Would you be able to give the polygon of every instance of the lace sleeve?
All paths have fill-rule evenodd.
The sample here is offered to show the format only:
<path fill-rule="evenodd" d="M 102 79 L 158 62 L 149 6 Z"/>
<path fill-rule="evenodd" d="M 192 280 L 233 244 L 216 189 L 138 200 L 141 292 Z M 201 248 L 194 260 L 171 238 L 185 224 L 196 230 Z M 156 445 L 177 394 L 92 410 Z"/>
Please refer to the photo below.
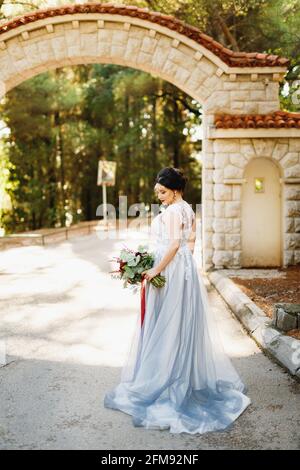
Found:
<path fill-rule="evenodd" d="M 185 212 L 184 210 L 184 214 L 185 216 L 183 221 L 185 229 L 188 231 L 191 230 L 196 216 L 195 213 L 191 207 L 189 206 Z"/>
<path fill-rule="evenodd" d="M 183 214 L 178 208 L 174 208 L 170 206 L 163 215 L 163 219 L 165 238 L 172 241 L 175 240 L 181 240 L 183 233 Z"/>

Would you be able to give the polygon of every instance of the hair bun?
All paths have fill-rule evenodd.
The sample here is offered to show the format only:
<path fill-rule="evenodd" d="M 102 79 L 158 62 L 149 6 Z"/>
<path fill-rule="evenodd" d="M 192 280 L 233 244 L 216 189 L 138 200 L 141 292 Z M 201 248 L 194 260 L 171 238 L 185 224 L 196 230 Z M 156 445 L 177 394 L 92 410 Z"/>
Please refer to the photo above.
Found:
<path fill-rule="evenodd" d="M 187 182 L 188 180 L 187 178 L 180 169 L 172 167 L 166 167 L 159 171 L 156 178 L 156 183 L 162 184 L 164 186 L 170 189 L 179 190 L 184 190 Z"/>

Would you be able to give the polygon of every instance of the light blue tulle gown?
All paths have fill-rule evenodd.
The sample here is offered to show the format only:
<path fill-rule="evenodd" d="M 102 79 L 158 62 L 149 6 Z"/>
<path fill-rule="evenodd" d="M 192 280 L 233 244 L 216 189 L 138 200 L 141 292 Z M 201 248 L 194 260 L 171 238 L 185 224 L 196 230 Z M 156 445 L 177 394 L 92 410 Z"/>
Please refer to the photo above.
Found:
<path fill-rule="evenodd" d="M 161 273 L 166 277 L 166 285 L 161 288 L 156 288 L 148 281 L 146 288 L 146 309 L 143 327 L 138 316 L 135 330 L 121 374 L 120 383 L 112 390 L 105 394 L 104 407 L 120 410 L 131 415 L 134 426 L 142 426 L 148 429 L 168 429 L 172 433 L 202 433 L 225 429 L 244 411 L 251 402 L 246 394 L 246 388 L 222 346 L 213 312 L 209 305 L 206 289 L 202 279 L 198 274 L 196 264 L 187 242 L 191 232 L 193 220 L 195 213 L 187 202 L 183 200 L 169 205 L 164 211 L 153 219 L 151 229 L 156 266 L 164 255 L 172 238 L 170 227 L 170 214 L 174 215 L 175 224 L 179 221 L 182 227 L 180 246 L 175 256 Z"/>

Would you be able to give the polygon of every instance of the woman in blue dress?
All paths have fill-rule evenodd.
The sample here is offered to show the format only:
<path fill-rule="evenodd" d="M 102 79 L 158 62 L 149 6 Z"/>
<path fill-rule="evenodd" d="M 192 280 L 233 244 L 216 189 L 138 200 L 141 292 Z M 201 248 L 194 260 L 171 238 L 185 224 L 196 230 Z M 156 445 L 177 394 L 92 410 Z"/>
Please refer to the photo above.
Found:
<path fill-rule="evenodd" d="M 223 348 L 202 278 L 198 274 L 196 263 L 193 257 L 195 238 L 195 213 L 187 202 L 182 198 L 186 182 L 186 178 L 180 170 L 168 166 L 159 172 L 156 179 L 155 192 L 162 203 L 168 207 L 154 218 L 151 225 L 151 232 L 155 243 L 154 248 L 155 260 L 153 268 L 144 272 L 145 278 L 149 281 L 158 274 L 166 276 L 166 284 L 160 288 L 156 288 L 148 281 L 146 288 L 146 305 L 145 316 L 142 326 L 139 317 L 121 376 L 120 383 L 112 390 L 105 394 L 104 407 L 120 410 L 131 415 L 134 426 L 142 426 L 148 429 L 168 429 L 172 433 L 202 434 L 207 432 L 226 429 L 244 411 L 251 402 L 246 394 L 246 388 Z"/>

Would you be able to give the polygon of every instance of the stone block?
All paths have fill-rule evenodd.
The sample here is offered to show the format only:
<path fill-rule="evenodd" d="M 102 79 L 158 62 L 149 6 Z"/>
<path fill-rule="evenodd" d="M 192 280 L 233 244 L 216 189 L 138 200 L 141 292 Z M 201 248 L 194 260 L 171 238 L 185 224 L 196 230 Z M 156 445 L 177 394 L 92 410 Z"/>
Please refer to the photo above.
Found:
<path fill-rule="evenodd" d="M 284 176 L 287 178 L 300 178 L 300 164 L 297 164 L 293 166 L 288 168 L 284 169 Z"/>
<path fill-rule="evenodd" d="M 212 260 L 215 266 L 218 268 L 226 267 L 232 263 L 232 254 L 230 251 L 220 250 L 215 250 L 214 254 L 213 255 Z"/>
<path fill-rule="evenodd" d="M 39 50 L 38 45 L 37 43 L 27 44 L 25 42 L 24 47 L 25 55 L 26 55 L 29 67 L 34 67 L 38 65 L 42 62 Z"/>
<path fill-rule="evenodd" d="M 237 90 L 233 91 L 231 91 L 230 96 L 231 100 L 238 101 L 246 101 L 250 100 L 250 91 L 246 90 L 241 91 Z"/>
<path fill-rule="evenodd" d="M 231 165 L 227 165 L 224 170 L 224 178 L 231 178 L 235 179 L 242 178 L 244 173 L 244 170 L 235 166 Z"/>
<path fill-rule="evenodd" d="M 275 101 L 279 99 L 279 83 L 271 82 L 269 82 L 266 87 L 266 99 L 270 101 Z"/>
<path fill-rule="evenodd" d="M 223 201 L 215 201 L 214 208 L 214 213 L 215 217 L 225 218 L 225 202 Z"/>
<path fill-rule="evenodd" d="M 223 85 L 224 90 L 239 90 L 240 83 L 238 82 L 229 82 L 231 81 L 227 82 L 225 81 L 224 80 Z"/>
<path fill-rule="evenodd" d="M 214 187 L 214 199 L 217 201 L 224 200 L 222 201 L 228 200 L 226 201 L 232 200 L 232 189 L 230 185 L 228 185 L 216 183 Z"/>
<path fill-rule="evenodd" d="M 193 69 L 190 77 L 187 83 L 188 86 L 194 89 L 198 89 L 203 82 L 207 77 L 207 76 L 203 70 L 198 66 L 194 69 Z"/>
<path fill-rule="evenodd" d="M 214 155 L 215 154 L 206 152 L 204 153 L 203 154 L 203 160 L 204 164 L 207 169 L 214 169 Z"/>
<path fill-rule="evenodd" d="M 242 90 L 265 90 L 265 84 L 261 81 L 254 81 L 256 82 L 249 81 L 245 81 L 243 82 L 239 82 L 239 88 Z"/>
<path fill-rule="evenodd" d="M 230 96 L 229 92 L 223 91 L 216 91 L 211 94 L 208 101 L 203 105 L 204 112 L 208 112 L 212 111 L 215 112 L 223 112 L 227 110 L 229 111 L 230 105 Z"/>
<path fill-rule="evenodd" d="M 241 236 L 238 234 L 226 234 L 225 237 L 225 249 L 228 250 L 240 250 L 241 248 Z"/>
<path fill-rule="evenodd" d="M 168 49 L 162 48 L 161 48 L 158 46 L 153 55 L 152 59 L 152 63 L 153 67 L 157 68 L 158 70 L 162 70 L 168 58 L 168 53 L 169 53 Z"/>
<path fill-rule="evenodd" d="M 240 217 L 241 213 L 241 202 L 239 201 L 226 201 L 225 204 L 225 217 L 233 218 L 238 217 Z"/>
<path fill-rule="evenodd" d="M 278 99 L 273 101 L 267 101 L 258 103 L 258 113 L 261 114 L 266 114 L 271 113 L 280 109 L 279 98 L 278 96 Z"/>
<path fill-rule="evenodd" d="M 281 160 L 280 162 L 283 168 L 289 168 L 299 163 L 299 153 L 297 152 L 287 152 Z"/>
<path fill-rule="evenodd" d="M 230 154 L 230 163 L 235 166 L 240 168 L 243 169 L 245 168 L 248 162 L 248 160 L 243 154 L 242 150 L 241 149 L 241 153 L 234 154 Z"/>
<path fill-rule="evenodd" d="M 242 194 L 242 190 L 241 185 L 232 185 L 232 200 L 235 201 L 240 201 L 241 199 Z"/>
<path fill-rule="evenodd" d="M 256 156 L 256 154 L 253 146 L 251 142 L 249 143 L 245 143 L 241 142 L 240 147 L 240 154 L 248 161 L 252 158 Z"/>
<path fill-rule="evenodd" d="M 156 38 L 152 38 L 148 36 L 145 36 L 143 39 L 141 47 L 141 51 L 145 52 L 143 53 L 153 54 L 157 46 L 158 41 L 157 40 Z"/>
<path fill-rule="evenodd" d="M 214 233 L 212 237 L 212 240 L 213 248 L 217 250 L 225 250 L 225 235 L 222 233 Z"/>
<path fill-rule="evenodd" d="M 87 34 L 96 32 L 98 30 L 98 26 L 96 21 L 80 21 L 79 24 L 79 29 L 81 34 L 83 34 L 87 33 Z M 57 28 L 58 25 L 54 26 Z"/>
<path fill-rule="evenodd" d="M 200 62 L 199 65 L 201 69 L 205 72 L 205 74 L 210 76 L 214 74 L 216 72 L 217 68 L 215 65 L 204 57 L 203 57 Z"/>
<path fill-rule="evenodd" d="M 294 263 L 296 264 L 300 263 L 300 250 L 294 250 Z"/>
<path fill-rule="evenodd" d="M 288 200 L 300 200 L 300 184 L 298 185 L 286 185 L 285 190 L 285 199 Z"/>
<path fill-rule="evenodd" d="M 96 55 L 97 53 L 97 32 L 93 33 L 87 34 L 82 34 L 80 38 L 80 46 L 81 52 L 85 55 Z"/>
<path fill-rule="evenodd" d="M 68 55 L 66 41 L 64 36 L 59 36 L 61 37 L 57 37 L 50 39 L 54 53 L 55 59 L 58 60 L 62 58 L 64 58 Z"/>
<path fill-rule="evenodd" d="M 223 183 L 224 177 L 224 173 L 223 169 L 215 169 L 213 172 L 213 181 L 216 183 Z"/>
<path fill-rule="evenodd" d="M 124 47 L 126 46 L 128 39 L 129 34 L 128 31 L 122 30 L 114 30 L 112 36 L 112 44 L 118 45 Z"/>
<path fill-rule="evenodd" d="M 300 249 L 300 234 L 296 233 L 297 234 L 290 233 L 286 233 L 288 234 L 285 234 L 284 242 L 284 246 L 286 250 Z"/>
<path fill-rule="evenodd" d="M 275 142 L 273 139 L 265 139 L 262 138 L 258 139 L 252 139 L 252 142 L 257 156 L 267 157 L 271 157 L 274 150 Z"/>
<path fill-rule="evenodd" d="M 300 365 L 300 341 L 292 337 L 284 335 L 279 335 L 272 341 L 268 345 L 268 349 L 276 358 L 279 362 L 289 369 L 289 370 L 293 375 L 299 369 Z"/>
<path fill-rule="evenodd" d="M 130 37 L 128 40 L 126 47 L 125 55 L 124 56 L 125 60 L 128 59 L 132 61 L 135 61 L 136 56 L 137 56 L 141 46 L 141 40 L 136 38 Z M 155 56 L 153 56 L 152 61 L 154 57 Z"/>
<path fill-rule="evenodd" d="M 214 155 L 214 165 L 215 169 L 222 169 L 227 165 L 228 165 L 230 157 L 230 154 L 224 153 L 219 153 L 219 152 Z"/>
<path fill-rule="evenodd" d="M 250 99 L 256 101 L 265 101 L 266 99 L 266 94 L 265 90 L 252 90 L 250 93 Z"/>
<path fill-rule="evenodd" d="M 217 152 L 230 154 L 231 153 L 239 153 L 240 148 L 240 144 L 239 139 L 216 139 L 214 142 L 214 150 L 217 154 Z"/>
<path fill-rule="evenodd" d="M 276 303 L 273 308 L 272 321 L 273 325 L 279 329 L 287 332 L 288 331 L 293 329 L 300 328 L 300 304 Z"/>
<path fill-rule="evenodd" d="M 21 60 L 25 58 L 25 52 L 22 43 L 21 44 L 18 38 L 15 38 L 8 41 L 7 42 L 7 51 L 11 57 L 13 61 L 16 61 Z"/>
<path fill-rule="evenodd" d="M 300 138 L 290 138 L 289 141 L 289 151 L 292 152 L 300 152 Z"/>
<path fill-rule="evenodd" d="M 293 233 L 295 230 L 295 221 L 296 219 L 292 217 L 285 217 L 285 232 L 288 233 Z"/>

